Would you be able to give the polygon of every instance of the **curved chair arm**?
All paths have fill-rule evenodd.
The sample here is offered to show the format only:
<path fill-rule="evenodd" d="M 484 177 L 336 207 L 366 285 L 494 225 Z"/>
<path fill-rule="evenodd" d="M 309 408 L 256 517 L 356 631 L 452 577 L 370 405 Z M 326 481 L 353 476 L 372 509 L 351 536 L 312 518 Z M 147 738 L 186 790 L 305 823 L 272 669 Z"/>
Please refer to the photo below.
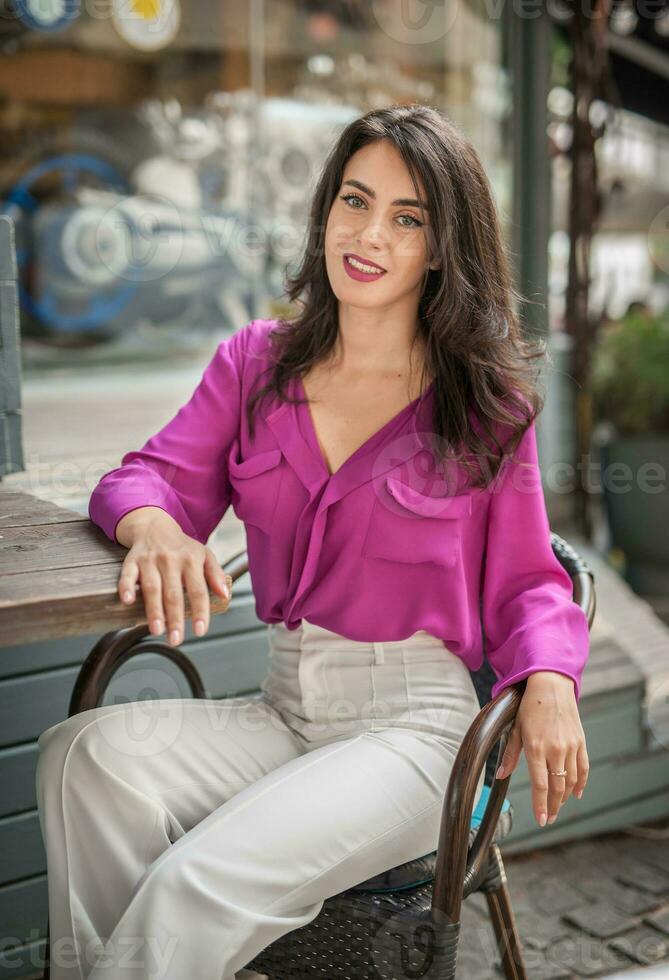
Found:
<path fill-rule="evenodd" d="M 135 627 L 124 628 L 104 634 L 97 642 L 84 661 L 77 676 L 69 703 L 68 717 L 88 709 L 100 706 L 112 677 L 126 661 L 137 655 L 152 652 L 165 656 L 178 666 L 188 681 L 193 697 L 200 698 L 207 696 L 195 664 L 179 649 L 157 639 L 147 643 L 140 643 L 150 632 L 148 624 L 141 624 Z"/>
<path fill-rule="evenodd" d="M 526 686 L 525 679 L 503 690 L 483 707 L 472 724 L 459 748 L 445 795 L 437 854 L 432 902 L 432 915 L 435 920 L 445 914 L 450 922 L 459 921 L 462 900 L 475 890 L 485 875 L 488 852 L 501 811 L 511 774 L 500 780 L 494 780 L 482 822 L 470 850 L 468 844 L 475 793 L 479 777 L 494 746 L 500 740 L 498 764 L 502 757 Z M 573 584 L 573 599 L 585 613 L 590 628 L 594 619 L 596 604 L 593 572 L 576 550 L 557 533 L 551 531 L 551 545 L 555 555 L 571 577 Z"/>
<path fill-rule="evenodd" d="M 445 914 L 450 922 L 459 921 L 462 900 L 475 890 L 486 873 L 488 853 L 501 811 L 511 774 L 502 779 L 494 781 L 482 821 L 470 850 L 469 835 L 475 795 L 479 777 L 496 742 L 501 739 L 498 761 L 502 758 L 511 728 L 521 702 L 526 683 L 524 679 L 504 689 L 483 707 L 468 730 L 458 750 L 445 795 L 437 853 L 432 901 L 433 913 Z"/>
<path fill-rule="evenodd" d="M 559 561 L 570 575 L 573 583 L 573 599 L 579 605 L 586 615 L 589 627 L 592 627 L 596 608 L 596 594 L 594 586 L 594 574 L 586 562 L 573 547 L 555 532 L 551 532 L 551 544 L 554 552 Z"/>
<path fill-rule="evenodd" d="M 222 563 L 222 570 L 232 578 L 233 582 L 239 578 L 248 571 L 248 557 L 246 549 L 245 548 Z"/>
<path fill-rule="evenodd" d="M 191 659 L 179 648 L 157 639 L 145 643 L 140 641 L 151 634 L 148 623 L 142 623 L 134 627 L 124 628 L 104 634 L 95 645 L 84 661 L 77 676 L 70 700 L 68 717 L 81 711 L 100 706 L 109 683 L 114 675 L 126 661 L 141 654 L 156 653 L 166 657 L 178 666 L 186 678 L 194 698 L 206 698 L 206 691 L 198 671 Z M 233 582 L 248 570 L 247 554 L 245 549 L 222 564 L 223 571 L 231 576 Z"/>

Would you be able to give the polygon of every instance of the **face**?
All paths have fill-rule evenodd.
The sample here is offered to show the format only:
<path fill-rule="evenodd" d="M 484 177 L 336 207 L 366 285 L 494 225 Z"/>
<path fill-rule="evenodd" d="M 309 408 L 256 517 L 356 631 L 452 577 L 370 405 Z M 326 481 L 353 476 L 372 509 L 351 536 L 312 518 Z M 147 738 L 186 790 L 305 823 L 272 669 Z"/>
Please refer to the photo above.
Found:
<path fill-rule="evenodd" d="M 325 261 L 330 284 L 340 302 L 367 309 L 414 302 L 417 310 L 422 290 L 425 270 L 439 267 L 438 259 L 428 263 L 429 212 L 418 203 L 396 203 L 401 200 L 428 203 L 420 180 L 418 199 L 407 167 L 395 146 L 389 140 L 378 140 L 363 147 L 350 157 L 345 166 L 340 187 L 331 206 L 325 231 Z M 347 254 L 360 260 L 356 269 L 347 261 Z M 360 263 L 376 270 L 360 269 Z"/>

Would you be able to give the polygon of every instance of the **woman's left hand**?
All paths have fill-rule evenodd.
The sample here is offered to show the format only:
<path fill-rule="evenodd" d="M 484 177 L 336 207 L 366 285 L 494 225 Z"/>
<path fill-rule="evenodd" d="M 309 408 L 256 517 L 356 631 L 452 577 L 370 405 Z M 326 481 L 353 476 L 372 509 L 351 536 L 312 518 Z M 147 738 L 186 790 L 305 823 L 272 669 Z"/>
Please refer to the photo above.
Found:
<path fill-rule="evenodd" d="M 566 675 L 553 671 L 538 671 L 528 676 L 525 690 L 505 750 L 497 778 L 504 778 L 514 771 L 520 758 L 521 748 L 524 748 L 532 786 L 532 805 L 539 826 L 544 826 L 548 815 L 548 824 L 553 823 L 561 807 L 572 793 L 580 799 L 588 778 L 589 762 L 572 679 Z M 548 769 L 555 771 L 567 770 L 567 776 L 550 775 Z"/>

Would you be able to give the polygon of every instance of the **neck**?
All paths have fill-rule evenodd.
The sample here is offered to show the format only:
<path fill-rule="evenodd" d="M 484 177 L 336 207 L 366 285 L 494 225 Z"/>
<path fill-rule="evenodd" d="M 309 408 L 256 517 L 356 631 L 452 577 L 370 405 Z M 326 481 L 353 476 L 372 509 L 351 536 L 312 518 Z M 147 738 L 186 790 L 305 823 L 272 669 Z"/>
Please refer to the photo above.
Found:
<path fill-rule="evenodd" d="M 344 311 L 340 312 L 337 338 L 331 357 L 332 366 L 345 375 L 384 375 L 398 377 L 406 377 L 414 373 L 420 374 L 425 355 L 425 344 L 416 320 L 389 319 L 379 316 L 379 311 L 355 311 L 355 317 Z"/>

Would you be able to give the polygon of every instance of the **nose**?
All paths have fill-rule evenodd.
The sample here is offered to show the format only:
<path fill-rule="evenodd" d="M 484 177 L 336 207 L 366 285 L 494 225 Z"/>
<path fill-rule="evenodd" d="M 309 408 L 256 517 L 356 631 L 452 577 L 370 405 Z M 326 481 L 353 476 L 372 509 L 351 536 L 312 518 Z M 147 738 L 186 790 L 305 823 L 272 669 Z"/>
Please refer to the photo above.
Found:
<path fill-rule="evenodd" d="M 358 227 L 358 231 L 356 241 L 362 249 L 367 249 L 371 251 L 382 252 L 387 245 L 387 238 L 382 218 L 370 215 L 368 220 Z"/>

